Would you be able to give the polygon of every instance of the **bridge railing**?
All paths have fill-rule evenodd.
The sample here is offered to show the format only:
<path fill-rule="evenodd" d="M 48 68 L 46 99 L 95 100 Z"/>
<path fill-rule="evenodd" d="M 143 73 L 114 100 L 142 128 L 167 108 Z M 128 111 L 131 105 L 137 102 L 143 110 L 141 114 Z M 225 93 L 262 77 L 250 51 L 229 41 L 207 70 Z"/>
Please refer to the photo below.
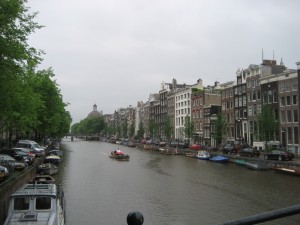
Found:
<path fill-rule="evenodd" d="M 290 216 L 300 213 L 300 204 L 296 205 L 271 211 L 266 212 L 254 215 L 248 217 L 244 217 L 239 219 L 219 224 L 220 225 L 250 225 L 257 224 L 265 222 Z M 130 225 L 142 225 L 144 221 L 144 219 L 142 213 L 138 212 L 130 212 L 127 217 L 127 224 Z"/>

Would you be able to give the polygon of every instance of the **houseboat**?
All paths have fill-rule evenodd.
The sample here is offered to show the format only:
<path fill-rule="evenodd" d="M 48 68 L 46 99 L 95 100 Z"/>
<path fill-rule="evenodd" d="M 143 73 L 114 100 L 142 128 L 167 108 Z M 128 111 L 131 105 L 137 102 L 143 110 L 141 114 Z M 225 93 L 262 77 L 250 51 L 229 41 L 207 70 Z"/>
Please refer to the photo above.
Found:
<path fill-rule="evenodd" d="M 63 191 L 55 184 L 26 184 L 23 186 L 10 196 L 10 200 L 7 217 L 4 225 L 28 224 L 45 225 L 43 224 L 52 225 L 66 225 L 65 216 L 65 203 Z"/>

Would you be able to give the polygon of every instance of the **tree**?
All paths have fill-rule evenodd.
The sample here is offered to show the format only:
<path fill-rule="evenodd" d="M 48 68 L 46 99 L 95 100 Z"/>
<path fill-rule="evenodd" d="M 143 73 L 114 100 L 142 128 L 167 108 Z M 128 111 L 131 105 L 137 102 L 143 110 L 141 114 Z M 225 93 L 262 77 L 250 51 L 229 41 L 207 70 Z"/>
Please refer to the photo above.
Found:
<path fill-rule="evenodd" d="M 156 136 L 158 128 L 158 127 L 154 120 L 152 118 L 150 121 L 149 119 L 148 129 L 150 136 L 152 139 Z"/>
<path fill-rule="evenodd" d="M 274 137 L 279 125 L 278 122 L 275 117 L 275 114 L 271 108 L 270 105 L 266 104 L 264 104 L 263 103 L 261 112 L 257 115 L 258 131 L 258 135 L 261 141 L 266 141 L 266 146 L 269 141 L 274 140 Z"/>
<path fill-rule="evenodd" d="M 122 130 L 122 135 L 120 135 L 124 138 L 127 138 L 128 136 L 128 123 L 126 119 L 122 124 L 122 125 L 121 129 L 122 128 L 121 132 Z"/>
<path fill-rule="evenodd" d="M 228 124 L 227 120 L 220 111 L 217 115 L 217 119 L 215 120 L 213 126 L 214 124 L 214 129 L 212 133 L 213 138 L 216 140 L 218 145 L 221 143 L 222 143 L 224 135 L 226 135 L 227 131 L 227 128 Z"/>
<path fill-rule="evenodd" d="M 172 126 L 170 117 L 167 117 L 164 123 L 164 133 L 166 137 L 168 142 L 169 142 L 171 138 L 172 132 L 173 127 Z"/>
<path fill-rule="evenodd" d="M 190 115 L 189 117 L 188 114 L 185 118 L 184 130 L 185 136 L 189 139 L 189 143 L 192 136 L 194 129 L 194 125 L 191 121 Z"/>
<path fill-rule="evenodd" d="M 142 139 L 144 136 L 145 131 L 144 128 L 142 121 L 140 121 L 139 124 L 138 132 L 137 133 L 137 137 L 138 139 Z"/>
<path fill-rule="evenodd" d="M 135 124 L 133 123 L 130 124 L 129 132 L 130 138 L 133 138 L 135 131 Z"/>

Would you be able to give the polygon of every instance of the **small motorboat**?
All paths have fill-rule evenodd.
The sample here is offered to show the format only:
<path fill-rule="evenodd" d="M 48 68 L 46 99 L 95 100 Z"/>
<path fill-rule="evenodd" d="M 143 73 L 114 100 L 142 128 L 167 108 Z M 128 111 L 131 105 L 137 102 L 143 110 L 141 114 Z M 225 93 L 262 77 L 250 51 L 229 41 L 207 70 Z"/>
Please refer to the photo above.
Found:
<path fill-rule="evenodd" d="M 62 157 L 63 155 L 63 151 L 56 149 L 52 150 L 50 150 L 49 155 L 58 155 L 56 156 Z"/>
<path fill-rule="evenodd" d="M 270 169 L 269 165 L 265 162 L 261 162 L 260 161 L 256 162 L 247 162 L 246 164 L 247 168 L 255 170 L 266 170 Z"/>
<path fill-rule="evenodd" d="M 215 162 L 225 163 L 229 161 L 229 158 L 227 157 L 225 157 L 221 155 L 216 155 L 218 156 L 210 157 L 209 159 L 210 161 Z"/>
<path fill-rule="evenodd" d="M 49 155 L 44 159 L 44 163 L 49 163 L 57 165 L 60 163 L 61 158 L 57 155 L 51 155 L 53 154 Z"/>
<path fill-rule="evenodd" d="M 196 152 L 189 152 L 185 154 L 187 157 L 196 158 L 197 154 Z"/>
<path fill-rule="evenodd" d="M 52 176 L 48 175 L 37 175 L 33 178 L 32 183 L 37 184 L 48 184 L 55 183 L 55 179 Z"/>
<path fill-rule="evenodd" d="M 274 167 L 273 170 L 275 170 L 277 172 L 287 174 L 289 175 L 300 176 L 300 169 L 290 168 L 278 167 Z"/>
<path fill-rule="evenodd" d="M 44 163 L 40 165 L 39 166 L 37 170 L 37 173 L 43 175 L 53 175 L 57 173 L 58 171 L 58 167 L 50 163 Z"/>
<path fill-rule="evenodd" d="M 234 163 L 239 166 L 246 166 L 247 162 L 246 160 L 242 159 L 238 159 L 234 160 Z"/>
<path fill-rule="evenodd" d="M 207 160 L 211 157 L 210 156 L 209 152 L 205 151 L 198 151 L 198 154 L 196 156 L 197 159 L 203 160 Z"/>
<path fill-rule="evenodd" d="M 111 151 L 111 155 L 108 157 L 121 161 L 129 161 L 129 157 L 130 158 L 128 154 L 124 154 L 123 152 L 118 149 L 119 150 Z"/>

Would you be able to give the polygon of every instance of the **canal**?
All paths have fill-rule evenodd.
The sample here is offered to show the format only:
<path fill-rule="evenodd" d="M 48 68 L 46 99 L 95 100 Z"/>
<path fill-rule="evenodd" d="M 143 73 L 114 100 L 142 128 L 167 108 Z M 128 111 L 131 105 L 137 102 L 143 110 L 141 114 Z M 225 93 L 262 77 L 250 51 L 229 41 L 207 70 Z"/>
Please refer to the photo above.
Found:
<path fill-rule="evenodd" d="M 185 156 L 171 156 L 143 150 L 98 141 L 90 142 L 77 139 L 64 138 L 61 143 L 64 154 L 59 173 L 56 177 L 57 182 L 63 186 L 67 203 L 67 224 L 72 225 L 95 224 L 104 225 L 125 225 L 127 214 L 132 211 L 140 211 L 144 215 L 145 225 L 200 225 L 219 224 L 231 220 L 293 205 L 300 204 L 300 178 L 277 173 L 273 171 L 256 171 L 247 169 L 231 163 L 221 164 L 189 158 Z M 123 152 L 130 155 L 130 161 L 126 162 L 119 161 L 109 158 L 110 151 L 120 147 Z M 300 214 L 266 223 L 264 224 L 286 224 L 293 225 L 300 224 Z"/>

